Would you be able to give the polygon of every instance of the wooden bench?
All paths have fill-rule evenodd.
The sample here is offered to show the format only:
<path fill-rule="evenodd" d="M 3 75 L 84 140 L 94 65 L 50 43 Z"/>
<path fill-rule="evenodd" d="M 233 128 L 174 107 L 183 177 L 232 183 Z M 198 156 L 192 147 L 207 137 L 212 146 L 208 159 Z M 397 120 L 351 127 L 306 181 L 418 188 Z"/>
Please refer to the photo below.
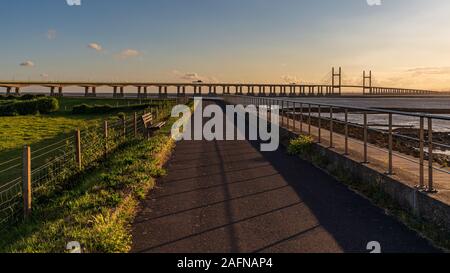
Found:
<path fill-rule="evenodd" d="M 144 127 L 145 132 L 147 137 L 150 137 L 153 132 L 162 128 L 166 123 L 165 121 L 164 121 L 154 124 L 154 119 L 153 114 L 149 113 L 142 115 L 142 120 Z"/>

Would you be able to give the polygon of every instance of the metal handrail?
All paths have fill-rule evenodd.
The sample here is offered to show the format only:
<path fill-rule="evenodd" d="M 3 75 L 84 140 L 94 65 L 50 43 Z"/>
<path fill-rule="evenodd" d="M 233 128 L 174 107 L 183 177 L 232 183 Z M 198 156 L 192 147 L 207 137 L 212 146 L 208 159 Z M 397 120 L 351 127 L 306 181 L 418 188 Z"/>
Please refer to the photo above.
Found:
<path fill-rule="evenodd" d="M 231 94 L 223 96 L 242 99 L 249 103 L 260 105 L 269 104 L 281 106 L 281 115 L 285 116 L 289 119 L 289 111 L 283 111 L 291 106 L 296 111 L 299 107 L 301 110 L 301 121 L 300 126 L 303 126 L 303 115 L 307 116 L 308 134 L 311 134 L 311 118 L 312 116 L 311 107 L 317 107 L 318 119 L 318 134 L 319 144 L 321 141 L 321 120 L 328 120 L 330 123 L 330 146 L 333 147 L 333 123 L 337 122 L 345 125 L 345 154 L 348 155 L 348 141 L 349 137 L 348 126 L 351 124 L 364 130 L 363 144 L 364 148 L 364 163 L 368 165 L 368 146 L 371 146 L 368 139 L 368 131 L 373 131 L 367 121 L 367 117 L 369 113 L 386 114 L 389 116 L 389 130 L 382 135 L 388 135 L 388 170 L 387 175 L 393 175 L 393 155 L 407 158 L 397 153 L 394 153 L 393 141 L 393 137 L 405 138 L 411 140 L 419 142 L 420 155 L 419 159 L 420 175 L 418 188 L 426 190 L 428 192 L 435 192 L 434 186 L 433 175 L 434 170 L 441 172 L 450 173 L 442 168 L 437 168 L 434 164 L 434 152 L 435 147 L 448 147 L 446 144 L 433 142 L 433 120 L 441 120 L 450 121 L 450 117 L 421 113 L 411 113 L 399 111 L 374 108 L 348 106 L 325 103 L 307 102 L 300 100 L 293 100 L 263 96 L 255 96 L 233 95 Z M 420 118 L 419 139 L 394 133 L 393 128 L 392 119 L 393 115 Z M 348 118 L 349 110 L 355 110 L 360 111 L 364 118 L 364 125 L 349 123 Z M 334 109 L 341 109 L 345 111 L 345 122 L 333 119 L 333 113 Z M 327 107 L 330 111 L 330 117 L 325 117 L 321 116 L 320 111 L 323 107 Z M 424 169 L 428 168 L 428 186 L 425 188 L 425 183 Z M 425 165 L 425 147 L 428 147 L 428 166 Z M 428 122 L 428 128 L 425 128 L 425 118 Z M 295 119 L 293 113 L 292 115 L 295 130 Z M 290 123 L 288 120 L 288 130 L 290 130 Z M 425 130 L 429 130 L 426 137 Z M 307 108 L 307 111 L 302 111 Z"/>

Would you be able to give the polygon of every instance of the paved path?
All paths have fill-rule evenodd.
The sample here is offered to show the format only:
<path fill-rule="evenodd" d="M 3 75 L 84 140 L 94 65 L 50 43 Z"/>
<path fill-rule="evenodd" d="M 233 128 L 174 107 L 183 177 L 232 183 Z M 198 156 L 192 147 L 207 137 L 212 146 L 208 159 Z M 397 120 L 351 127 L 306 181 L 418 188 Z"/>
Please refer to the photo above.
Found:
<path fill-rule="evenodd" d="M 408 155 L 402 154 L 398 152 L 394 152 L 393 159 L 393 169 L 394 175 L 391 175 L 394 179 L 411 187 L 417 186 L 420 180 L 419 175 L 420 167 L 418 159 Z M 442 171 L 437 171 L 441 167 L 437 164 L 433 164 L 436 168 L 433 172 L 434 188 L 439 191 L 431 196 L 446 204 L 450 204 L 450 174 Z M 380 148 L 374 145 L 369 144 L 367 150 L 369 164 L 367 166 L 379 172 L 384 173 L 388 171 L 388 150 Z M 364 146 L 363 142 L 353 138 L 349 138 L 348 145 L 349 154 L 348 157 L 357 162 L 364 162 Z M 303 125 L 298 121 L 294 121 L 290 116 L 289 118 L 283 118 L 283 127 L 287 128 L 298 133 L 309 134 L 309 129 L 306 116 Z M 334 132 L 333 137 L 333 150 L 344 155 L 345 149 L 345 136 Z M 321 131 L 321 145 L 326 148 L 330 148 L 330 131 L 322 128 Z M 428 186 L 428 160 L 424 160 L 424 184 Z M 312 125 L 310 133 L 317 142 L 319 138 L 319 128 Z"/>
<path fill-rule="evenodd" d="M 133 252 L 191 253 L 218 252 L 224 253 L 233 252 L 296 252 L 366 252 L 366 244 L 371 241 L 380 241 L 384 252 L 432 252 L 436 251 L 429 243 L 363 198 L 351 191 L 328 175 L 308 163 L 297 158 L 288 156 L 283 148 L 271 153 L 262 153 L 257 150 L 258 146 L 246 141 L 218 141 L 214 142 L 198 141 L 183 141 L 178 144 L 172 158 L 167 166 L 168 176 L 158 181 L 158 188 L 154 190 L 142 204 L 142 210 L 133 224 Z"/>

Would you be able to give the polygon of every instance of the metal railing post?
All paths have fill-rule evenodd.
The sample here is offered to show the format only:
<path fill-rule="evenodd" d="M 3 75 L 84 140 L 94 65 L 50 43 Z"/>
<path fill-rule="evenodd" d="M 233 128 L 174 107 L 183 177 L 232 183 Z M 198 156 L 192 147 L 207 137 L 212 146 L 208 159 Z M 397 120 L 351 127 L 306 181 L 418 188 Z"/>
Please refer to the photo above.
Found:
<path fill-rule="evenodd" d="M 321 143 L 321 106 L 319 105 L 317 105 L 318 109 L 317 107 L 318 111 L 318 143 Z"/>
<path fill-rule="evenodd" d="M 295 103 L 293 102 L 291 102 L 291 106 L 292 106 L 291 110 L 291 114 L 290 117 L 291 115 L 292 124 L 291 128 L 294 133 L 295 131 L 295 109 L 294 111 L 295 107 Z"/>
<path fill-rule="evenodd" d="M 333 142 L 333 133 L 334 129 L 333 118 L 333 108 L 334 107 L 330 106 L 330 148 L 333 148 L 334 147 Z"/>
<path fill-rule="evenodd" d="M 387 174 L 390 175 L 394 174 L 393 173 L 393 118 L 392 113 L 390 113 L 388 119 L 389 126 L 388 131 L 389 136 L 388 137 L 388 170 Z"/>
<path fill-rule="evenodd" d="M 303 103 L 300 103 L 300 133 L 303 133 Z"/>
<path fill-rule="evenodd" d="M 29 218 L 31 214 L 32 204 L 32 200 L 31 177 L 31 150 L 30 146 L 26 145 L 23 149 L 23 162 L 22 183 L 23 181 L 22 188 L 23 205 L 24 211 L 24 217 L 25 219 Z"/>
<path fill-rule="evenodd" d="M 293 108 L 294 114 L 293 113 L 294 119 L 294 132 L 298 131 L 297 130 L 297 123 L 298 119 L 297 108 L 297 104 L 298 103 L 294 102 L 294 110 Z"/>
<path fill-rule="evenodd" d="M 427 192 L 431 192 L 429 193 L 435 192 L 433 180 L 433 159 L 434 161 L 433 154 L 433 124 L 432 119 L 430 116 L 428 119 L 428 150 L 429 156 L 428 181 L 428 185 Z"/>
<path fill-rule="evenodd" d="M 424 125 L 424 117 L 420 117 L 420 122 L 419 141 L 420 158 L 419 169 L 419 182 L 418 189 L 422 190 L 425 189 L 424 172 Z"/>
<path fill-rule="evenodd" d="M 368 162 L 368 157 L 367 153 L 368 147 L 368 130 L 367 117 L 367 113 L 365 113 L 363 114 L 364 126 L 364 158 L 364 162 L 362 163 L 367 164 Z"/>
<path fill-rule="evenodd" d="M 345 155 L 349 155 L 348 143 L 349 133 L 348 116 L 348 109 L 345 109 L 345 134 L 344 153 Z"/>
<path fill-rule="evenodd" d="M 308 134 L 311 135 L 311 104 L 308 104 L 309 109 L 308 118 Z"/>

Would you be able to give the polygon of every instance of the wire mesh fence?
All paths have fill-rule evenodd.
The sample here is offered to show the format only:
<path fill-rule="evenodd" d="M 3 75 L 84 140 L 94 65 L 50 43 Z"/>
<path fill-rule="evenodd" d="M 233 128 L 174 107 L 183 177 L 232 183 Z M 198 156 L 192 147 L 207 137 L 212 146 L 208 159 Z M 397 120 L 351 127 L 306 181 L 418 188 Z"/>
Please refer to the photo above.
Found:
<path fill-rule="evenodd" d="M 26 190 L 32 192 L 33 201 L 38 201 L 59 192 L 66 184 L 76 182 L 75 176 L 88 169 L 95 168 L 113 152 L 121 146 L 130 141 L 144 138 L 147 134 L 141 116 L 145 113 L 151 111 L 155 122 L 168 118 L 172 107 L 179 102 L 176 100 L 166 100 L 157 107 L 129 114 L 122 114 L 117 117 L 110 117 L 101 124 L 81 130 L 76 131 L 43 147 L 33 150 L 32 145 L 23 147 L 31 150 L 28 159 L 25 154 L 0 163 L 0 230 L 15 224 L 27 214 L 27 208 L 24 203 Z M 24 166 L 27 159 L 32 165 L 28 172 Z M 27 179 L 29 179 L 31 188 L 27 190 Z"/>

